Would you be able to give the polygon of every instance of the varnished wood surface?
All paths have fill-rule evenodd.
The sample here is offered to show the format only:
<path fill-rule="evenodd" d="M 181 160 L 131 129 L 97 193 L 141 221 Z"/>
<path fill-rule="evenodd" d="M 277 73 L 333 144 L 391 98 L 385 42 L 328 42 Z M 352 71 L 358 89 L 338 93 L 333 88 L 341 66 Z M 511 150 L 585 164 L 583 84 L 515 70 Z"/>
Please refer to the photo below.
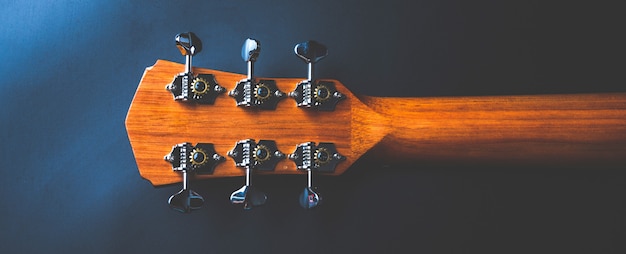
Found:
<path fill-rule="evenodd" d="M 140 174 L 156 186 L 182 181 L 180 174 L 171 170 L 171 165 L 163 160 L 163 156 L 169 153 L 173 145 L 183 142 L 200 143 L 213 143 L 218 153 L 228 160 L 218 165 L 213 175 L 197 177 L 202 178 L 240 176 L 244 174 L 226 154 L 239 139 L 274 139 L 282 153 L 292 153 L 297 144 L 310 141 L 335 143 L 339 152 L 348 158 L 340 163 L 335 174 L 341 174 L 364 154 L 388 163 L 448 162 L 452 161 L 480 163 L 502 162 L 507 163 L 570 164 L 581 162 L 592 162 L 597 165 L 618 164 L 626 165 L 626 94 L 541 95 L 438 98 L 381 98 L 365 96 L 356 97 L 338 81 L 334 81 L 339 91 L 348 98 L 340 102 L 334 112 L 318 112 L 297 108 L 293 99 L 285 97 L 274 111 L 253 110 L 236 106 L 234 99 L 225 94 L 219 96 L 214 105 L 197 105 L 173 100 L 171 93 L 163 88 L 185 67 L 181 64 L 160 60 L 155 65 L 146 69 L 127 115 L 126 126 Z M 230 91 L 245 75 L 195 68 L 193 72 L 214 74 L 218 83 Z M 284 159 L 271 174 L 300 174 L 292 161 Z M 284 92 L 291 92 L 301 79 L 276 79 L 278 88 Z"/>
<path fill-rule="evenodd" d="M 276 110 L 258 110 L 236 106 L 236 101 L 225 93 L 218 96 L 214 105 L 201 105 L 173 100 L 171 93 L 164 88 L 175 76 L 184 70 L 184 65 L 167 61 L 158 60 L 155 65 L 146 69 L 129 110 L 126 121 L 126 126 L 139 171 L 141 175 L 155 185 L 175 183 L 182 180 L 180 173 L 173 172 L 169 163 L 163 160 L 163 156 L 169 153 L 173 145 L 184 142 L 199 143 L 213 143 L 218 154 L 228 159 L 217 166 L 213 175 L 203 175 L 196 178 L 226 177 L 244 175 L 244 170 L 236 167 L 233 161 L 226 153 L 235 146 L 237 141 L 250 138 L 256 140 L 267 139 L 276 141 L 278 149 L 286 154 L 292 153 L 298 144 L 311 141 L 316 142 L 331 142 L 335 144 L 339 153 L 346 156 L 346 160 L 338 164 L 335 174 L 339 174 L 346 170 L 365 150 L 352 148 L 351 108 L 368 109 L 341 84 L 336 81 L 336 89 L 348 97 L 339 103 L 334 112 L 320 112 L 298 108 L 293 98 L 285 98 L 279 102 Z M 206 73 L 215 75 L 216 82 L 230 91 L 245 76 L 236 74 L 198 68 L 194 68 L 194 73 Z M 297 170 L 292 160 L 284 159 L 277 166 L 273 174 L 289 174 L 304 173 Z M 275 79 L 278 88 L 285 93 L 291 92 L 302 79 Z"/>
<path fill-rule="evenodd" d="M 451 162 L 460 163 L 473 162 L 509 165 L 529 164 L 540 165 L 575 165 L 582 163 L 599 167 L 622 165 L 626 167 L 626 94 L 572 94 L 566 95 L 495 96 L 440 98 L 381 98 L 361 96 L 363 102 L 389 121 L 371 123 L 390 132 L 372 151 L 371 155 L 380 160 L 398 163 L 403 161 L 426 162 Z"/>

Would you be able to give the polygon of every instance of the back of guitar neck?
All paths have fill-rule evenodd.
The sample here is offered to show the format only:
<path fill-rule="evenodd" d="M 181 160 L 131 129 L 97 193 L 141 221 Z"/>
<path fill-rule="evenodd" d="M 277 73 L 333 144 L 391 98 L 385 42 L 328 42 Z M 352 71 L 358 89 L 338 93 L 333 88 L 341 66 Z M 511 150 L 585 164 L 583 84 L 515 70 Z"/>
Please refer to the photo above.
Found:
<path fill-rule="evenodd" d="M 618 167 L 626 165 L 626 93 L 609 94 L 540 95 L 437 98 L 386 98 L 363 96 L 359 98 L 378 115 L 374 117 L 361 116 L 355 119 L 366 119 L 361 123 L 385 136 L 368 154 L 370 158 L 395 163 L 413 162 L 495 164 L 510 165 L 538 165 L 600 167 Z"/>

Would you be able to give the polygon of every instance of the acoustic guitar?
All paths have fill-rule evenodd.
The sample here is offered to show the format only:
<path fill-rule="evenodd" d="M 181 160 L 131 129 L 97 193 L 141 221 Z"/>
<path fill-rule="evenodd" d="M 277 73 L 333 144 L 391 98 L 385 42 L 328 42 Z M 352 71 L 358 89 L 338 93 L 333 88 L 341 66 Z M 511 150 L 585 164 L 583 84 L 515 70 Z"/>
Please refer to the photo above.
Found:
<path fill-rule="evenodd" d="M 179 33 L 175 38 L 176 46 L 186 58 L 185 65 L 159 59 L 145 70 L 127 114 L 126 128 L 140 175 L 156 186 L 183 182 L 183 189 L 167 200 L 172 208 L 184 212 L 199 208 L 204 202 L 201 196 L 188 187 L 190 181 L 220 177 L 245 176 L 245 185 L 231 194 L 231 202 L 247 209 L 265 203 L 266 195 L 251 186 L 251 174 L 308 174 L 308 184 L 300 196 L 300 204 L 305 208 L 315 208 L 322 199 L 312 184 L 313 173 L 337 175 L 342 173 L 363 156 L 391 163 L 449 163 L 539 165 L 563 165 L 597 167 L 626 166 L 626 93 L 414 98 L 389 98 L 355 95 L 338 80 L 314 78 L 314 65 L 327 54 L 326 46 L 314 41 L 299 43 L 294 48 L 295 53 L 308 67 L 308 78 L 260 78 L 254 76 L 254 63 L 260 52 L 260 43 L 253 39 L 245 40 L 241 54 L 248 67 L 248 74 L 242 74 L 192 67 L 192 57 L 202 50 L 202 43 L 194 33 Z"/>

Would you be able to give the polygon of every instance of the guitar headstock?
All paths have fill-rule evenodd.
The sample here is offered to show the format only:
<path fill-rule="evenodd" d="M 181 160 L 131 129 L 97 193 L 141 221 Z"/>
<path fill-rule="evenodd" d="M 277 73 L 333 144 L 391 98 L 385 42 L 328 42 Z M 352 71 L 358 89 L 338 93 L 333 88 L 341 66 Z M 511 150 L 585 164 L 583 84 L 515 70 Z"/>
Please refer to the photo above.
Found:
<path fill-rule="evenodd" d="M 255 174 L 305 174 L 312 171 L 333 175 L 341 174 L 384 136 L 384 132 L 368 128 L 366 122 L 383 121 L 381 117 L 367 107 L 339 81 L 327 79 L 311 80 L 312 64 L 321 58 L 318 52 L 306 52 L 317 50 L 298 44 L 294 50 L 306 61 L 307 57 L 316 59 L 309 62 L 309 79 L 287 78 L 261 78 L 253 76 L 252 69 L 260 46 L 257 41 L 249 40 L 244 43 L 242 55 L 248 64 L 248 75 L 201 68 L 191 67 L 191 56 L 188 45 L 179 46 L 183 54 L 187 53 L 187 65 L 161 60 L 146 69 L 129 109 L 126 121 L 128 135 L 140 174 L 155 186 L 183 182 L 189 175 L 190 179 L 243 176 L 252 169 Z M 272 162 L 270 167 L 265 161 Z"/>

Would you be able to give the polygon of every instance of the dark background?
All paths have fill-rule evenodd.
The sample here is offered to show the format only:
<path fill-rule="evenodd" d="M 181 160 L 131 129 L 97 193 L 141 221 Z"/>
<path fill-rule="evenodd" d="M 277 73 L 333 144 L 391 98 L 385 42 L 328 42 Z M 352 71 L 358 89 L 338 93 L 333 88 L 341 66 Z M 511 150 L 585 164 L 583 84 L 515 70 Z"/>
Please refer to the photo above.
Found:
<path fill-rule="evenodd" d="M 300 209 L 296 198 L 306 182 L 304 176 L 255 176 L 253 184 L 269 193 L 268 205 L 245 212 L 229 203 L 228 195 L 243 184 L 243 178 L 217 179 L 192 183 L 192 187 L 206 198 L 205 208 L 185 215 L 168 209 L 166 199 L 181 188 L 177 185 L 155 188 L 139 176 L 124 126 L 126 113 L 145 68 L 160 59 L 184 62 L 173 42 L 174 34 L 193 30 L 204 42 L 204 50 L 193 59 L 196 66 L 234 72 L 246 72 L 239 54 L 243 39 L 252 37 L 262 41 L 262 53 L 256 65 L 256 75 L 268 77 L 305 77 L 306 66 L 292 54 L 293 44 L 314 38 L 328 46 L 330 55 L 318 64 L 317 77 L 338 79 L 356 94 L 380 96 L 437 96 L 607 92 L 625 92 L 624 7 L 616 1 L 301 1 L 297 0 L 273 1 L 14 1 L 0 0 L 0 159 L 1 163 L 0 249 L 5 253 L 107 253 L 130 252 L 153 253 L 480 253 L 624 253 L 626 230 L 626 170 L 551 168 L 419 165 L 385 167 L 358 161 L 346 174 L 336 177 L 318 177 L 314 182 L 325 191 L 326 205 L 310 212 Z"/>

